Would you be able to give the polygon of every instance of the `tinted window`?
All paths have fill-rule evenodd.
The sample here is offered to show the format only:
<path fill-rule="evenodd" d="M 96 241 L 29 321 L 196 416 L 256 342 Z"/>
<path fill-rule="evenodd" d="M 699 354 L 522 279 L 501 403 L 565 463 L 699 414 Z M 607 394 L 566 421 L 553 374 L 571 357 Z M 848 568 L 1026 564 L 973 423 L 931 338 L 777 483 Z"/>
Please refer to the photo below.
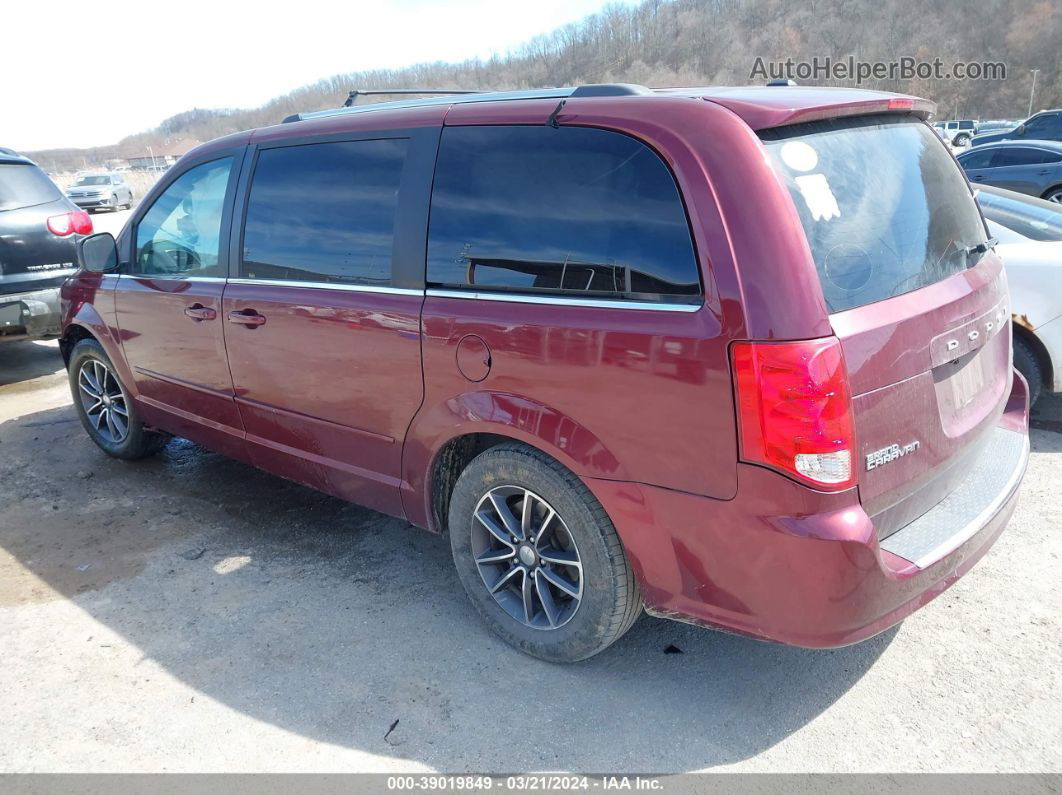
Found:
<path fill-rule="evenodd" d="M 0 163 L 0 210 L 8 210 L 51 202 L 61 198 L 61 194 L 57 188 L 39 168 L 30 164 L 10 164 Z"/>
<path fill-rule="evenodd" d="M 232 158 L 224 158 L 196 166 L 179 176 L 156 200 L 138 224 L 136 238 L 137 252 L 134 273 L 167 277 L 180 276 L 200 276 L 225 277 L 219 266 L 221 223 Z"/>
<path fill-rule="evenodd" d="M 616 133 L 585 128 L 536 126 L 532 127 L 460 127 L 444 129 L 433 190 L 428 251 L 428 282 L 440 285 L 523 291 L 551 291 L 644 299 L 677 296 L 691 302 L 700 292 L 699 275 L 683 205 L 670 172 L 654 152 L 632 138 Z"/>
<path fill-rule="evenodd" d="M 407 146 L 406 138 L 304 145 L 261 150 L 251 185 L 244 236 L 241 275 L 247 278 L 274 279 L 378 285 L 390 284 L 394 221 L 400 180 Z"/>
<path fill-rule="evenodd" d="M 986 232 L 964 177 L 929 126 L 906 117 L 883 116 L 813 122 L 761 133 L 774 164 L 791 195 L 809 243 L 827 304 L 833 312 L 875 302 L 932 284 L 973 265 L 977 257 L 968 250 L 985 241 Z"/>
<path fill-rule="evenodd" d="M 994 149 L 975 149 L 958 157 L 958 161 L 965 170 L 981 169 L 990 167 L 996 150 Z"/>
<path fill-rule="evenodd" d="M 992 167 L 1021 166 L 1039 164 L 1045 162 L 1046 153 L 1040 150 L 1014 147 L 1000 147 L 995 152 L 992 162 Z"/>
<path fill-rule="evenodd" d="M 1025 126 L 1025 131 L 1026 137 L 1042 137 L 1054 139 L 1058 138 L 1062 138 L 1062 117 L 1058 114 L 1045 114 L 1032 118 Z"/>

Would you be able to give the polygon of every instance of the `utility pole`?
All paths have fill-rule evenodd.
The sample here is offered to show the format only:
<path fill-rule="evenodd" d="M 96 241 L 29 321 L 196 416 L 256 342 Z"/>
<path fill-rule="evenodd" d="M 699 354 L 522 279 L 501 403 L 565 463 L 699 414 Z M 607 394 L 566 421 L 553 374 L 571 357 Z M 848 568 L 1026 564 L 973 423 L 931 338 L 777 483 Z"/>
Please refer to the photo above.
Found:
<path fill-rule="evenodd" d="M 1037 69 L 1030 70 L 1032 77 L 1032 83 L 1030 93 L 1028 111 L 1026 117 L 1027 118 L 1032 115 L 1033 101 L 1037 74 L 1041 70 Z"/>

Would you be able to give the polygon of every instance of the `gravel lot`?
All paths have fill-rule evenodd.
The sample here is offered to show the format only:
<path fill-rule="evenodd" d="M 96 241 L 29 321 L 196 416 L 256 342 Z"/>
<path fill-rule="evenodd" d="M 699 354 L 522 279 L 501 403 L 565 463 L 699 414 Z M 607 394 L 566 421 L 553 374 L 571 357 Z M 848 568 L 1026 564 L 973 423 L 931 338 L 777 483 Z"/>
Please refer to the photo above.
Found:
<path fill-rule="evenodd" d="M 156 458 L 135 465 L 108 459 L 92 445 L 75 419 L 56 343 L 14 343 L 0 347 L 0 771 L 273 771 L 520 770 L 1062 771 L 1062 611 L 1058 512 L 1062 496 L 1062 398 L 1046 398 L 1036 419 L 1030 468 L 1014 520 L 993 551 L 959 584 L 897 628 L 855 647 L 825 653 L 786 648 L 646 618 L 609 651 L 583 664 L 561 668 L 530 659 L 493 640 L 477 619 L 452 572 L 447 542 L 383 516 L 298 487 L 177 440 Z M 98 214 L 97 229 L 122 220 Z"/>

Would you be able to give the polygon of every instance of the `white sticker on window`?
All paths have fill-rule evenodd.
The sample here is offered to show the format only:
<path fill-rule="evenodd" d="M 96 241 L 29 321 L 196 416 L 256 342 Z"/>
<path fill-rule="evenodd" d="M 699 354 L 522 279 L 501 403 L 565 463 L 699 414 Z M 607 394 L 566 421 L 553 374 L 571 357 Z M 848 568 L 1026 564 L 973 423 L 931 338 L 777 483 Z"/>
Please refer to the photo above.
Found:
<path fill-rule="evenodd" d="M 783 163 L 792 170 L 802 172 L 812 171 L 818 164 L 818 155 L 814 148 L 806 142 L 800 141 L 789 141 L 780 148 L 780 156 Z"/>
<path fill-rule="evenodd" d="M 828 220 L 836 217 L 840 217 L 841 213 L 836 199 L 824 174 L 812 174 L 795 177 L 794 180 L 814 220 Z"/>

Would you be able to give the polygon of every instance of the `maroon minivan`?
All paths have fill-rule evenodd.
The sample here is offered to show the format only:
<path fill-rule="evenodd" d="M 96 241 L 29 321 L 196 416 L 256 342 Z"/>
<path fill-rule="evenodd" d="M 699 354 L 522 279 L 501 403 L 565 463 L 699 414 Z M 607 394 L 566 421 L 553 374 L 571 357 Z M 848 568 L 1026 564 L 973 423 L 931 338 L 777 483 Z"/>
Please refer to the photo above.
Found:
<path fill-rule="evenodd" d="M 317 489 L 449 535 L 458 575 L 473 604 L 496 633 L 524 651 L 556 662 L 586 659 L 620 638 L 642 612 L 802 646 L 831 648 L 865 639 L 896 623 L 949 587 L 987 551 L 1013 512 L 1028 454 L 1026 386 L 1013 370 L 1006 278 L 961 170 L 925 120 L 934 106 L 923 99 L 855 90 L 784 87 L 668 89 L 598 86 L 424 99 L 323 111 L 204 144 L 184 157 L 146 197 L 117 240 L 102 234 L 81 241 L 79 272 L 64 286 L 64 351 L 76 408 L 91 439 L 112 456 L 133 459 L 158 451 L 173 434 Z"/>

